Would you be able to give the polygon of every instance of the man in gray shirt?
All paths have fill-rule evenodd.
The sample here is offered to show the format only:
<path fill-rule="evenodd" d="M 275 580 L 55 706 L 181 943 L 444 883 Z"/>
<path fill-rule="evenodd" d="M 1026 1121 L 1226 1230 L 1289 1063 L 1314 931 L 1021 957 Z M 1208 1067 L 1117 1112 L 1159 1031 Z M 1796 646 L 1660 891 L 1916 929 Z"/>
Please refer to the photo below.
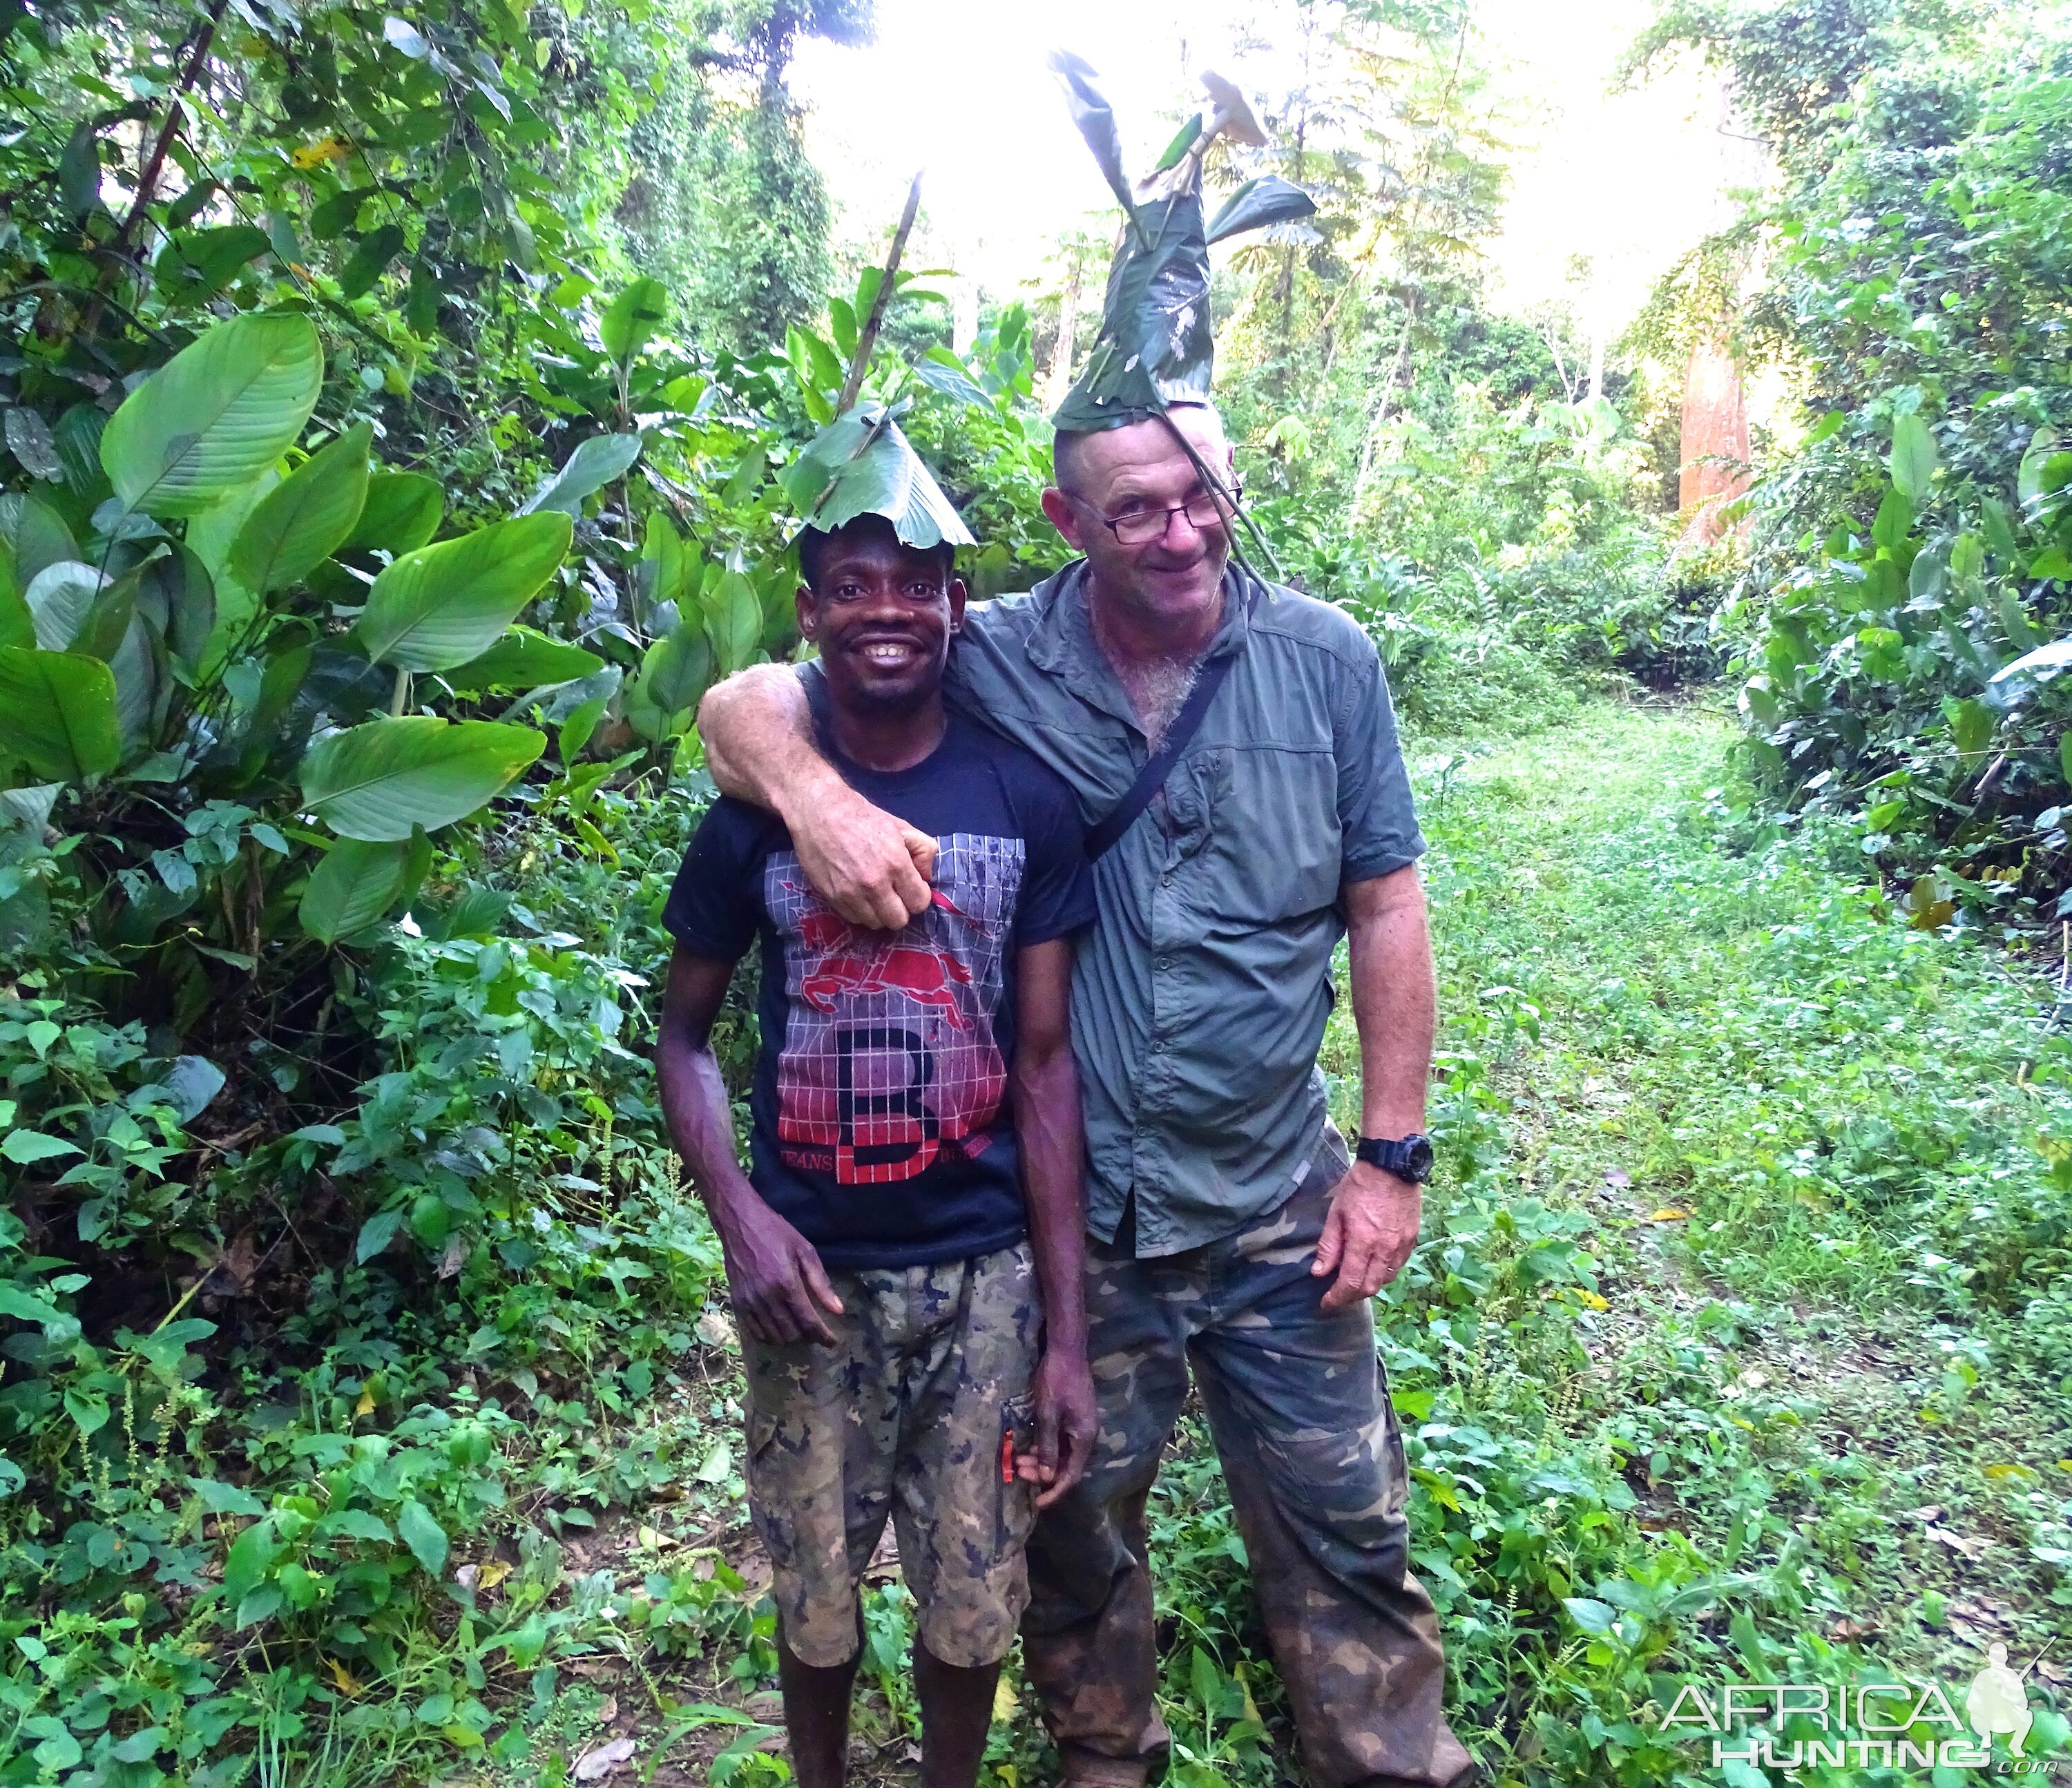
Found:
<path fill-rule="evenodd" d="M 1473 1765 L 1441 1714 L 1443 1661 L 1432 1602 L 1407 1568 L 1406 1473 L 1367 1301 L 1399 1271 L 1416 1243 L 1429 1149 L 1421 1135 L 1436 1009 L 1417 823 L 1374 645 L 1342 612 L 1229 566 L 1229 515 L 1203 470 L 1227 482 L 1232 456 L 1213 408 L 1184 404 L 1163 416 L 1059 438 L 1046 512 L 1083 559 L 1028 593 L 971 608 L 945 684 L 951 704 L 1032 750 L 1071 785 L 1092 828 L 1121 802 L 1200 678 L 1221 678 L 1157 796 L 1096 865 L 1099 918 L 1075 961 L 1072 1024 L 1088 1135 L 1088 1313 L 1101 1428 L 1087 1478 L 1044 1515 L 1031 1544 L 1024 1658 L 1072 1785 L 1136 1788 L 1168 1737 L 1159 1719 L 1145 1503 L 1192 1374 L 1207 1410 L 1310 1774 L 1325 1788 L 1465 1782 Z M 708 762 L 722 789 L 778 812 L 815 887 L 853 923 L 895 930 L 929 905 L 932 843 L 861 799 L 816 751 L 811 721 L 812 667 L 746 671 L 709 693 L 700 715 Z M 1316 1055 L 1331 1003 L 1331 956 L 1346 935 L 1363 1071 L 1362 1160 L 1352 1165 L 1326 1112 Z"/>

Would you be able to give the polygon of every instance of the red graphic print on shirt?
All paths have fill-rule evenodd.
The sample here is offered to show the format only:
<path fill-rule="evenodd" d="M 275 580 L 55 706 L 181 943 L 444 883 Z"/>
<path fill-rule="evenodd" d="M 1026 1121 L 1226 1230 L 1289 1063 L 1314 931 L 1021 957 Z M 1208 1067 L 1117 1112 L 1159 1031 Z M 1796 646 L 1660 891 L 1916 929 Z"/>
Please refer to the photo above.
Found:
<path fill-rule="evenodd" d="M 939 839 L 931 906 L 897 933 L 852 927 L 812 891 L 792 851 L 772 852 L 765 865 L 765 901 L 783 941 L 788 1007 L 784 1046 L 778 1060 L 779 1136 L 789 1165 L 832 1172 L 839 1184 L 889 1184 L 915 1178 L 947 1151 L 984 1148 L 1005 1091 L 1005 1068 L 993 1026 L 1002 991 L 1002 966 L 1025 861 L 1022 840 L 958 833 Z"/>

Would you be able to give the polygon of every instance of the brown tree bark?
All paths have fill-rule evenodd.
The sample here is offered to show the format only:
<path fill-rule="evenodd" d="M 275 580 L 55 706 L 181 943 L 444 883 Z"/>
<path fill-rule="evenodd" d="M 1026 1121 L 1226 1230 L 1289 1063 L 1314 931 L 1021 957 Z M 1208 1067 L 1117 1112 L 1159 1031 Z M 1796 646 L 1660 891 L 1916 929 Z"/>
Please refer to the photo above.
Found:
<path fill-rule="evenodd" d="M 1729 525 L 1720 510 L 1748 490 L 1750 446 L 1745 392 L 1739 364 L 1724 341 L 1714 337 L 1696 343 L 1688 367 L 1682 414 L 1679 455 L 1679 506 L 1687 541 L 1708 545 L 1726 532 Z"/>

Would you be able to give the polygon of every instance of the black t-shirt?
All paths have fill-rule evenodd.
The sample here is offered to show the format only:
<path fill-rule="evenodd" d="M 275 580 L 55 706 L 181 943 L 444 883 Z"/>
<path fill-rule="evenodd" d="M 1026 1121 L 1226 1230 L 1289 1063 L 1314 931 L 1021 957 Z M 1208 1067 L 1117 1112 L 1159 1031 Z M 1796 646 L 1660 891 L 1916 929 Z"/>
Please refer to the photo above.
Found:
<path fill-rule="evenodd" d="M 914 1265 L 976 1256 L 1018 1242 L 1026 1229 L 1006 1078 L 1014 1046 L 1014 950 L 1067 935 L 1092 922 L 1096 902 L 1075 803 L 1061 779 L 1021 748 L 953 714 L 938 749 L 907 771 L 875 773 L 828 752 L 848 783 L 873 803 L 938 840 L 933 905 L 897 934 L 851 927 L 809 887 L 783 824 L 763 810 L 722 797 L 702 820 L 671 891 L 664 919 L 679 944 L 697 956 L 733 963 L 762 939 L 761 1049 L 752 1095 L 752 1182 L 762 1197 L 814 1244 L 831 1271 Z"/>

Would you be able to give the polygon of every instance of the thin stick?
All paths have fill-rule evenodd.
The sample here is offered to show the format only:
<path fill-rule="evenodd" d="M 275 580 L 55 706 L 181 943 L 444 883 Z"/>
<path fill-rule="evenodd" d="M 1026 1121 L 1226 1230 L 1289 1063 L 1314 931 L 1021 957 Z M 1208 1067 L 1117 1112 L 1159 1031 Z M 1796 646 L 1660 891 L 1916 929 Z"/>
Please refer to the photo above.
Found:
<path fill-rule="evenodd" d="M 903 252 L 918 213 L 923 174 L 918 171 L 913 179 L 870 313 L 858 335 L 857 345 L 835 411 L 837 417 L 849 410 L 856 402 L 895 287 L 896 276 Z"/>

